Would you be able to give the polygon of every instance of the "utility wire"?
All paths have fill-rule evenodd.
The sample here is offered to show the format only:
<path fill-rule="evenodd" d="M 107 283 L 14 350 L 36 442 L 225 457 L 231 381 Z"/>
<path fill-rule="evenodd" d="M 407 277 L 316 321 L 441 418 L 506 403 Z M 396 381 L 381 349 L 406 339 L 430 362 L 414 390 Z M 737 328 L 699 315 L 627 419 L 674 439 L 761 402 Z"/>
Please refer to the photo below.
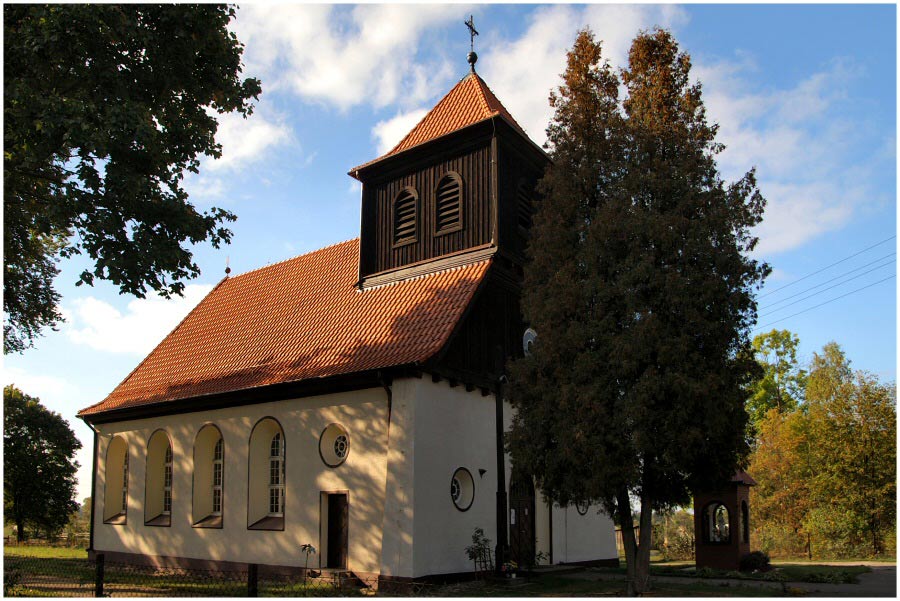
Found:
<path fill-rule="evenodd" d="M 764 307 L 760 308 L 760 312 L 769 311 L 767 312 L 777 311 L 793 305 L 854 280 L 878 269 L 892 265 L 894 261 L 889 261 L 855 276 L 848 278 L 843 281 L 823 289 L 786 305 L 773 309 L 774 306 L 825 285 L 836 280 L 844 277 L 849 274 L 869 266 L 882 260 L 887 257 L 882 258 L 850 271 L 812 287 L 792 295 L 784 298 Z"/>
<path fill-rule="evenodd" d="M 833 267 L 876 247 L 896 238 L 896 236 L 892 236 L 859 251 L 840 260 L 813 272 L 790 283 L 768 292 L 757 297 L 759 299 L 763 298 L 784 289 L 794 285 L 815 275 Z"/>
<path fill-rule="evenodd" d="M 800 311 L 796 313 L 779 319 L 757 327 L 752 331 L 760 331 L 770 326 L 785 320 L 807 312 L 848 296 L 866 289 L 896 277 L 896 274 L 892 274 L 891 276 L 849 292 L 842 295 Z"/>

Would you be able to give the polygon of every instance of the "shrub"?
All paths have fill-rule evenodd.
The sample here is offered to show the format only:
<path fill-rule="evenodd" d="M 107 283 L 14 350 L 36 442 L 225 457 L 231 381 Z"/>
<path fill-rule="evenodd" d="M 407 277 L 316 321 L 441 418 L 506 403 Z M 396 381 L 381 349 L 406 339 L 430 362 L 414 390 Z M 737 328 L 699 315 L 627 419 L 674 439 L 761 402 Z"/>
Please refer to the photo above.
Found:
<path fill-rule="evenodd" d="M 740 561 L 740 571 L 744 572 L 767 571 L 771 569 L 769 556 L 765 553 L 761 551 L 754 551 L 743 556 Z"/>

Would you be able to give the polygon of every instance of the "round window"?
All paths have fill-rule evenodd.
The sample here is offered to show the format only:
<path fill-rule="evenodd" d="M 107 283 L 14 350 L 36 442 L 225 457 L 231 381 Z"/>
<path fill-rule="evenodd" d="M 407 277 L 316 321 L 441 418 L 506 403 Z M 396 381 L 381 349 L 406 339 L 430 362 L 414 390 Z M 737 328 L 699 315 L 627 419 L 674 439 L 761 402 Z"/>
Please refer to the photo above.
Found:
<path fill-rule="evenodd" d="M 330 467 L 336 467 L 342 464 L 346 459 L 349 454 L 350 446 L 348 433 L 340 424 L 334 423 L 325 428 L 320 437 L 319 448 L 319 452 L 322 459 L 325 464 Z"/>
<path fill-rule="evenodd" d="M 458 510 L 463 511 L 467 511 L 471 506 L 474 500 L 474 481 L 470 472 L 465 468 L 459 468 L 454 473 L 451 479 L 450 488 L 450 496 L 453 503 Z"/>
<path fill-rule="evenodd" d="M 586 515 L 588 511 L 589 505 L 588 501 L 580 501 L 575 504 L 576 509 L 579 515 Z"/>

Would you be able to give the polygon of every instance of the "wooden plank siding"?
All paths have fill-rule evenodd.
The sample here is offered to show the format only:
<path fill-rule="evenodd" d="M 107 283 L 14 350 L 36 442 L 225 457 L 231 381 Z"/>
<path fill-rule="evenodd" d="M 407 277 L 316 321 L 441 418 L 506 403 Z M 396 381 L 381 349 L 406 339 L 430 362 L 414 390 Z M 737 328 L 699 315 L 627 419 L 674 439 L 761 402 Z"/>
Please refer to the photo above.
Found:
<path fill-rule="evenodd" d="M 536 197 L 535 188 L 537 182 L 542 176 L 548 161 L 533 148 L 516 137 L 509 135 L 500 137 L 498 162 L 499 186 L 498 192 L 499 200 L 499 229 L 498 244 L 505 254 L 520 264 L 524 261 L 528 233 L 519 225 L 518 204 L 518 188 L 523 183 L 533 201 Z M 532 213 L 535 206 L 532 201 Z"/>
<path fill-rule="evenodd" d="M 443 354 L 435 359 L 435 371 L 480 385 L 494 385 L 500 374 L 504 372 L 506 360 L 511 356 L 522 356 L 521 342 L 524 326 L 520 311 L 518 286 L 511 284 L 496 267 L 492 266 L 488 279 L 464 321 L 449 342 Z"/>
<path fill-rule="evenodd" d="M 489 145 L 485 145 L 457 156 L 444 158 L 431 165 L 417 169 L 389 181 L 369 184 L 365 187 L 363 204 L 364 236 L 371 239 L 364 252 L 363 276 L 396 268 L 491 242 L 491 223 L 489 189 L 491 161 Z M 449 172 L 456 172 L 462 179 L 462 228 L 455 232 L 435 234 L 434 209 L 436 189 L 440 179 Z M 413 242 L 395 246 L 393 242 L 393 202 L 400 192 L 407 187 L 415 189 L 418 195 L 417 236 Z"/>

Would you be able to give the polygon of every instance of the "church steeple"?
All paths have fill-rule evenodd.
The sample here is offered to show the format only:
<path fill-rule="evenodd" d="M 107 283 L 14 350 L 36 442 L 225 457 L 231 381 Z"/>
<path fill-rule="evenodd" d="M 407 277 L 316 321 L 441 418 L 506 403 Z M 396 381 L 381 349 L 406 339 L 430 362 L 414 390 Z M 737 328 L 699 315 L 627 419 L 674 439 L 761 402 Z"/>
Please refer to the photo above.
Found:
<path fill-rule="evenodd" d="M 389 152 L 351 170 L 350 175 L 363 183 L 360 255 L 360 285 L 365 288 L 444 268 L 500 252 L 514 264 L 521 264 L 532 208 L 534 186 L 549 161 L 545 153 L 533 142 L 474 69 L 474 49 L 469 58 L 472 68 Z M 478 33 L 469 19 L 471 40 Z"/>

